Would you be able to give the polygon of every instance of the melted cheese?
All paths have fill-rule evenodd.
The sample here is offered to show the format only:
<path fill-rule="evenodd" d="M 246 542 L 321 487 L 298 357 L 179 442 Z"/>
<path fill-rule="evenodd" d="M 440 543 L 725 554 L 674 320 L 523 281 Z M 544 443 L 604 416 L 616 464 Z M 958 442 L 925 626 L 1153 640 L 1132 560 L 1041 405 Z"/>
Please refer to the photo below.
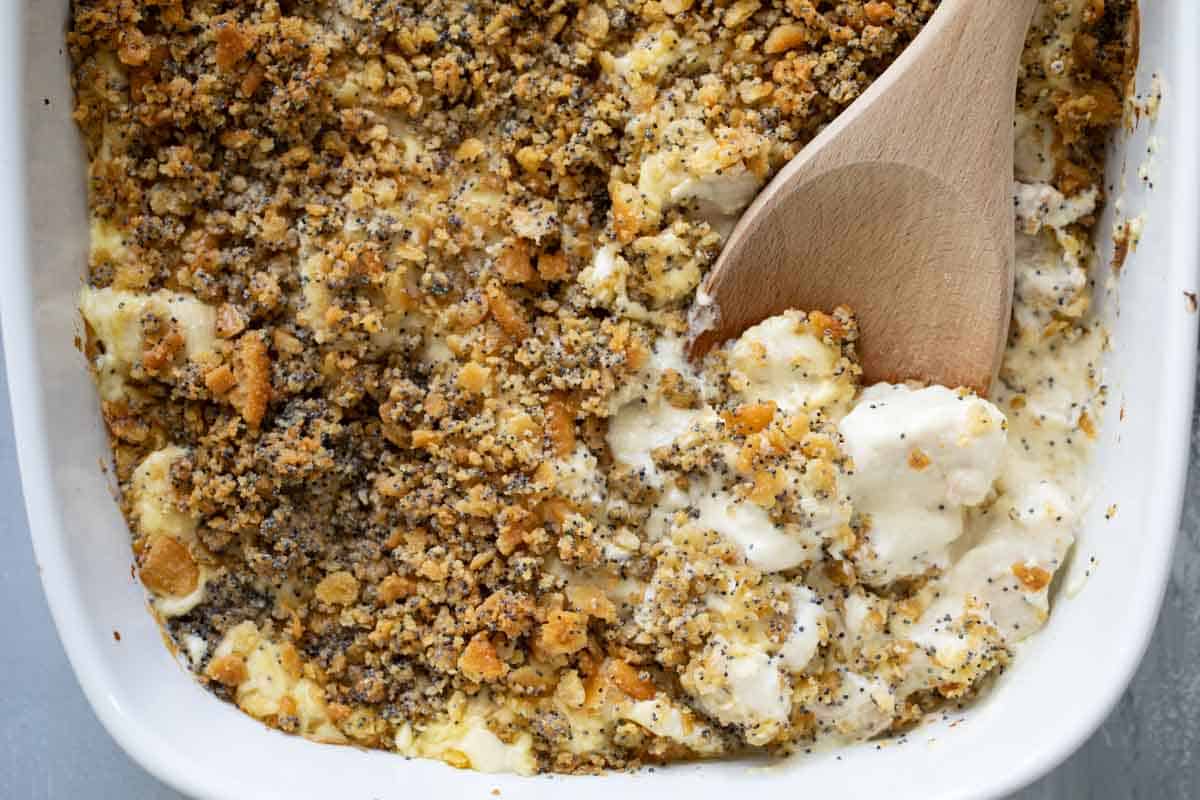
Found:
<path fill-rule="evenodd" d="M 193 297 L 164 290 L 147 293 L 85 287 L 80 296 L 80 310 L 104 350 L 94 361 L 101 397 L 112 402 L 124 396 L 126 380 L 130 371 L 142 358 L 144 347 L 141 321 L 148 313 L 177 325 L 184 339 L 184 349 L 188 358 L 193 359 L 213 350 L 216 340 L 216 310 Z"/>
<path fill-rule="evenodd" d="M 496 711 L 484 698 L 471 701 L 453 702 L 446 717 L 419 728 L 407 723 L 399 729 L 395 741 L 396 750 L 407 755 L 440 759 L 459 767 L 490 773 L 514 773 L 524 775 L 534 774 L 536 767 L 532 736 L 527 733 L 519 733 L 507 744 L 488 727 L 488 717 Z"/>
<path fill-rule="evenodd" d="M 325 698 L 324 690 L 311 680 L 288 671 L 284 666 L 285 660 L 280 646 L 262 635 L 254 623 L 248 621 L 239 624 L 227 632 L 213 654 L 213 658 L 235 655 L 245 660 L 246 678 L 236 686 L 235 701 L 242 710 L 260 720 L 275 717 L 283 712 L 283 700 L 289 699 L 294 703 L 295 713 L 300 725 L 299 732 L 307 738 L 328 743 L 345 743 L 347 739 L 331 720 Z"/>

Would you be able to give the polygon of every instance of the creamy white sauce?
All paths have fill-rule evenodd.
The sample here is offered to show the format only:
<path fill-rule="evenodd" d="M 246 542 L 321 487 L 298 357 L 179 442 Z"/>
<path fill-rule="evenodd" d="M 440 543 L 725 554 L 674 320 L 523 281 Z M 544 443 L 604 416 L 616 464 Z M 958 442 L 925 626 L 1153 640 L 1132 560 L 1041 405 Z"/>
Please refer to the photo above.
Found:
<path fill-rule="evenodd" d="M 791 709 L 790 684 L 770 655 L 757 648 L 748 647 L 715 635 L 710 640 L 701 666 L 692 670 L 697 689 L 694 694 L 704 711 L 723 723 L 743 727 L 750 742 L 769 740 L 779 725 L 785 722 Z"/>
<path fill-rule="evenodd" d="M 789 671 L 796 672 L 802 671 L 814 657 L 821 643 L 824 626 L 825 611 L 821 605 L 817 603 L 815 594 L 806 587 L 794 584 L 789 587 L 791 599 L 790 608 L 792 620 L 787 636 L 779 652 L 783 664 Z"/>
<path fill-rule="evenodd" d="M 915 390 L 899 385 L 879 384 L 865 390 L 851 413 L 838 423 L 855 470 L 845 481 L 854 507 L 866 523 L 870 552 L 858 563 L 863 578 L 873 585 L 885 585 L 903 577 L 923 574 L 933 567 L 942 568 L 949 562 L 948 546 L 963 533 L 964 508 L 980 504 L 987 496 L 998 473 L 1006 437 L 1004 416 L 988 401 L 938 386 Z"/>
<path fill-rule="evenodd" d="M 610 419 L 607 440 L 616 461 L 639 472 L 652 484 L 660 485 L 660 478 L 652 456 L 653 451 L 670 444 L 696 425 L 715 416 L 711 409 L 683 409 L 675 407 L 660 396 L 656 390 L 663 375 L 669 369 L 684 375 L 693 375 L 684 355 L 684 340 L 671 336 L 662 336 L 657 340 L 648 365 L 612 398 L 611 405 L 615 413 Z"/>
<path fill-rule="evenodd" d="M 767 512 L 751 502 L 739 500 L 720 490 L 702 488 L 695 495 L 694 506 L 698 512 L 694 524 L 703 529 L 715 531 L 739 546 L 748 562 L 765 573 L 777 572 L 793 568 L 814 557 L 819 553 L 820 539 L 814 536 L 805 537 L 797 531 L 788 531 L 772 522 Z"/>
<path fill-rule="evenodd" d="M 847 671 L 843 674 L 841 687 L 830 704 L 815 704 L 813 711 L 819 724 L 831 739 L 836 742 L 847 743 L 869 738 L 881 732 L 891 723 L 895 706 L 895 696 L 884 682 Z"/>
<path fill-rule="evenodd" d="M 654 464 L 652 454 L 654 450 L 670 444 L 702 419 L 702 412 L 690 409 L 679 409 L 660 399 L 643 401 L 637 401 L 621 410 L 610 422 L 608 440 L 614 456 L 618 461 L 644 474 L 651 482 L 658 483 L 658 472 Z"/>
<path fill-rule="evenodd" d="M 1060 230 L 1095 211 L 1099 192 L 1093 186 L 1071 197 L 1066 197 L 1057 189 L 1047 183 L 1026 183 L 1016 182 L 1014 186 L 1015 205 L 1018 224 L 1022 233 L 1032 236 L 1045 227 Z"/>
<path fill-rule="evenodd" d="M 604 473 L 598 469 L 597 459 L 584 444 L 578 444 L 574 452 L 568 457 L 555 462 L 554 467 L 556 478 L 556 490 L 574 502 L 584 504 L 600 505 L 605 501 L 607 494 Z"/>

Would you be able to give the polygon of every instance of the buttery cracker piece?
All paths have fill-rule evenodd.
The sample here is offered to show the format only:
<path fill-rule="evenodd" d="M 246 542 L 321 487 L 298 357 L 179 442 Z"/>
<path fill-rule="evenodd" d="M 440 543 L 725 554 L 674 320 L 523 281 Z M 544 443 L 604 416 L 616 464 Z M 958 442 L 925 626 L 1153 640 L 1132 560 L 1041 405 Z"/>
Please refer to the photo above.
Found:
<path fill-rule="evenodd" d="M 536 275 L 532 262 L 528 242 L 523 239 L 517 239 L 506 247 L 497 260 L 497 270 L 501 278 L 507 283 L 516 284 L 526 283 L 534 279 Z"/>
<path fill-rule="evenodd" d="M 1034 592 L 1040 591 L 1050 584 L 1052 577 L 1050 572 L 1036 565 L 1032 566 L 1019 562 L 1011 565 L 1011 571 L 1025 589 Z"/>
<path fill-rule="evenodd" d="M 563 253 L 540 253 L 537 258 L 537 273 L 543 280 L 552 281 L 559 281 L 567 278 L 569 266 L 567 256 Z"/>
<path fill-rule="evenodd" d="M 553 611 L 548 616 L 546 621 L 539 630 L 538 643 L 541 649 L 548 655 L 568 655 L 582 649 L 587 643 L 587 628 L 585 615 L 573 612 Z"/>
<path fill-rule="evenodd" d="M 520 310 L 520 306 L 499 285 L 494 285 L 488 288 L 487 294 L 491 314 L 505 334 L 514 340 L 521 341 L 529 337 L 531 333 L 530 327 Z"/>
<path fill-rule="evenodd" d="M 415 593 L 417 587 L 414 581 L 410 578 L 397 575 L 389 575 L 383 579 L 378 589 L 377 599 L 380 605 L 387 605 L 407 597 Z"/>
<path fill-rule="evenodd" d="M 481 683 L 497 680 L 505 675 L 508 671 L 508 666 L 499 657 L 495 647 L 486 633 L 480 632 L 473 637 L 458 660 L 458 667 L 469 679 Z"/>
<path fill-rule="evenodd" d="M 216 332 L 219 337 L 227 339 L 233 338 L 244 331 L 248 322 L 246 314 L 236 307 L 228 303 L 223 303 L 218 307 L 216 315 Z"/>
<path fill-rule="evenodd" d="M 271 395 L 271 362 L 266 343 L 259 333 L 247 333 L 242 335 L 238 341 L 233 370 L 237 385 L 230 394 L 230 400 L 251 428 L 257 428 L 264 418 Z"/>
<path fill-rule="evenodd" d="M 142 554 L 139 573 L 143 583 L 150 590 L 158 594 L 177 597 L 186 596 L 195 590 L 199 582 L 199 569 L 189 552 L 187 547 L 171 536 L 155 534 L 150 539 Z"/>
<path fill-rule="evenodd" d="M 610 661 L 612 680 L 622 691 L 637 700 L 650 700 L 657 694 L 657 690 L 652 682 L 641 674 L 633 667 L 624 661 L 617 659 Z"/>
<path fill-rule="evenodd" d="M 205 373 L 205 386 L 215 395 L 224 395 L 237 385 L 237 379 L 232 369 L 226 364 L 222 364 Z"/>
<path fill-rule="evenodd" d="M 209 664 L 205 672 L 208 677 L 229 688 L 234 688 L 243 682 L 248 678 L 248 671 L 243 657 L 237 654 L 232 654 L 216 657 Z"/>
<path fill-rule="evenodd" d="M 555 399 L 549 402 L 546 407 L 546 430 L 555 456 L 559 458 L 567 458 L 574 452 L 576 445 L 575 425 L 574 414 L 564 401 Z"/>
<path fill-rule="evenodd" d="M 764 52 L 769 55 L 775 55 L 804 46 L 808 42 L 806 26 L 794 24 L 785 24 L 774 28 L 767 38 L 763 46 Z"/>
<path fill-rule="evenodd" d="M 329 574 L 318 583 L 315 592 L 318 599 L 326 604 L 347 606 L 357 601 L 359 590 L 359 581 L 349 572 L 343 570 Z"/>

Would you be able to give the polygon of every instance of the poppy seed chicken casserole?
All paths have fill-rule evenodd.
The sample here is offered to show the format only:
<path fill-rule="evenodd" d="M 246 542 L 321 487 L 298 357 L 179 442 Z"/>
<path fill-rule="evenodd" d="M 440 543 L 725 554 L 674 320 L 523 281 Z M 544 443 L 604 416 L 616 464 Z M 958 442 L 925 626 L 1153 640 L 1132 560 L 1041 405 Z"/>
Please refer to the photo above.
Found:
<path fill-rule="evenodd" d="M 1022 60 L 1015 133 L 1017 277 L 1013 332 L 1000 377 L 988 399 L 951 386 L 861 385 L 852 309 L 801 309 L 768 319 L 693 366 L 683 358 L 686 310 L 739 214 L 776 171 L 883 72 L 937 10 L 935 0 L 471 0 L 76 0 L 68 39 L 88 167 L 92 249 L 79 307 L 140 575 L 171 643 L 210 690 L 267 724 L 320 741 L 384 748 L 479 770 L 584 772 L 763 750 L 779 754 L 901 732 L 934 711 L 972 699 L 1047 619 L 1049 584 L 1071 546 L 1087 496 L 1084 469 L 1105 395 L 1098 364 L 1107 337 L 1088 307 L 1099 266 L 1089 243 L 1101 201 L 1104 138 L 1121 120 L 1134 53 L 1134 0 L 1042 0 Z"/>

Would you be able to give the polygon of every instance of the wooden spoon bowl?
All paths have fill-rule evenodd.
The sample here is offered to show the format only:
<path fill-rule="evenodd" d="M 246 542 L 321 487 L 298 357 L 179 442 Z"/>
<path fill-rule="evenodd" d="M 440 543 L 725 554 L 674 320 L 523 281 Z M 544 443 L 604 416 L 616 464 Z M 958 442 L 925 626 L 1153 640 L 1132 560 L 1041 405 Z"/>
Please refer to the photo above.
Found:
<path fill-rule="evenodd" d="M 825 310 L 848 305 L 860 319 L 859 349 L 866 382 L 916 380 L 986 392 L 1000 365 L 1011 315 L 1014 241 L 1012 134 L 1018 63 L 1036 0 L 944 0 L 923 32 L 863 95 L 782 169 L 744 214 L 707 279 L 692 313 L 691 357 L 786 309 Z"/>

